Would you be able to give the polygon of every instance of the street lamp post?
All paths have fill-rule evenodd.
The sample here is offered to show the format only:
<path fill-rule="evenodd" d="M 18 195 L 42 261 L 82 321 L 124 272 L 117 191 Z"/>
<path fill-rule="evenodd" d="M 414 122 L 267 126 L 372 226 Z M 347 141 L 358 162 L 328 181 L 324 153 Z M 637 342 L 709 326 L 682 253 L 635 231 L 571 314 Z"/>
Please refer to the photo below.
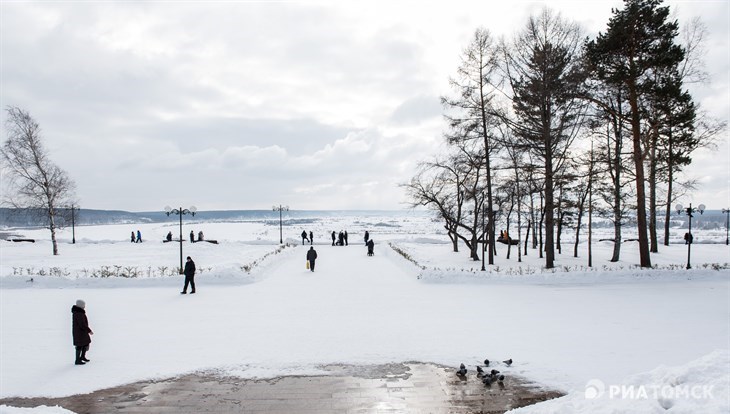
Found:
<path fill-rule="evenodd" d="M 691 245 L 693 241 L 693 237 L 691 232 L 692 226 L 692 221 L 693 213 L 698 211 L 702 215 L 705 209 L 705 204 L 700 204 L 697 208 L 693 208 L 691 202 L 689 207 L 685 208 L 680 204 L 676 204 L 675 208 L 678 214 L 682 214 L 683 212 L 687 215 L 689 219 L 688 232 L 687 244 L 688 248 L 687 260 L 687 264 L 686 268 L 691 269 L 690 259 L 691 251 Z"/>
<path fill-rule="evenodd" d="M 729 236 L 730 234 L 728 230 L 730 223 L 730 208 L 728 209 L 724 209 L 723 207 L 722 212 L 724 214 L 726 214 L 726 245 L 730 245 L 730 238 Z"/>
<path fill-rule="evenodd" d="M 183 250 L 182 243 L 183 239 L 182 230 L 182 216 L 189 213 L 192 217 L 196 214 L 197 208 L 194 206 L 192 206 L 188 209 L 184 209 L 181 207 L 177 209 L 173 209 L 169 206 L 165 206 L 165 212 L 167 216 L 173 215 L 179 215 L 179 235 L 180 257 L 180 264 L 179 271 L 181 275 L 183 272 Z"/>
<path fill-rule="evenodd" d="M 272 209 L 273 211 L 277 211 L 279 212 L 280 224 L 280 244 L 283 244 L 282 222 L 282 212 L 285 211 L 289 211 L 289 206 L 285 206 L 279 205 L 278 207 L 273 205 Z"/>
<path fill-rule="evenodd" d="M 75 210 L 78 210 L 78 207 L 72 204 L 70 208 L 71 210 L 72 231 L 72 244 L 75 244 Z"/>

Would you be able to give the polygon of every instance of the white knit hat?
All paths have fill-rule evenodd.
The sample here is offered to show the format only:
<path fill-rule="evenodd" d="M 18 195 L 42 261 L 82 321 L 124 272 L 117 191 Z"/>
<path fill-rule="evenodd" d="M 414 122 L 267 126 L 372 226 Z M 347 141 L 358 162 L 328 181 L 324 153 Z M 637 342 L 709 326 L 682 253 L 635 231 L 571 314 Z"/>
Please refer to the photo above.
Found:
<path fill-rule="evenodd" d="M 85 301 L 84 301 L 80 299 L 76 301 L 76 306 L 80 308 L 85 309 Z"/>

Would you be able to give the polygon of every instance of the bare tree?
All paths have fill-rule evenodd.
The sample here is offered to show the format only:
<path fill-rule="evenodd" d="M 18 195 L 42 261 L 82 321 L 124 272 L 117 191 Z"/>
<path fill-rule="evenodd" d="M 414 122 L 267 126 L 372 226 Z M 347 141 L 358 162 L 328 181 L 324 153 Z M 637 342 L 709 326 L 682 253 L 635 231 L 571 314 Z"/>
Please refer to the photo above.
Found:
<path fill-rule="evenodd" d="M 8 107 L 6 125 L 8 138 L 1 149 L 3 168 L 7 173 L 9 191 L 4 202 L 15 208 L 25 209 L 39 216 L 50 230 L 54 256 L 59 254 L 56 238 L 57 218 L 65 211 L 64 206 L 72 204 L 75 189 L 75 185 L 66 172 L 53 163 L 42 143 L 40 126 L 28 112 L 16 107 Z"/>
<path fill-rule="evenodd" d="M 450 79 L 450 83 L 456 94 L 456 98 L 448 97 L 442 97 L 442 104 L 452 113 L 446 115 L 452 133 L 447 138 L 452 145 L 461 141 L 480 141 L 484 147 L 480 151 L 484 154 L 486 202 L 488 206 L 493 205 L 492 191 L 493 187 L 492 166 L 492 158 L 499 150 L 498 142 L 493 137 L 495 124 L 499 119 L 493 116 L 494 108 L 494 100 L 496 92 L 495 82 L 498 56 L 495 43 L 488 30 L 480 28 L 475 31 L 473 38 L 462 54 L 460 65 L 457 71 L 457 77 Z M 494 237 L 494 229 L 493 216 L 488 214 L 487 230 L 490 247 L 488 255 L 488 264 L 493 265 Z"/>

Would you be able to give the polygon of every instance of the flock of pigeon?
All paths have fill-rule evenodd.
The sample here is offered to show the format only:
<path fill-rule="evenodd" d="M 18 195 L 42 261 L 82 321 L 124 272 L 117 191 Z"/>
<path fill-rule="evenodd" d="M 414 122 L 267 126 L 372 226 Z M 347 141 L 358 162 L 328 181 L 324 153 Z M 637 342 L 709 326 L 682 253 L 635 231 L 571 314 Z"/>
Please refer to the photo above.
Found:
<path fill-rule="evenodd" d="M 481 379 L 485 386 L 491 386 L 492 383 L 496 381 L 500 384 L 502 384 L 505 378 L 497 369 L 492 369 L 488 372 L 484 370 L 481 366 L 477 366 L 476 369 L 477 373 L 477 377 Z M 467 370 L 464 364 L 462 362 L 460 365 L 460 369 L 455 372 L 460 378 L 465 378 L 467 374 Z M 509 367 L 513 362 L 512 358 L 507 360 L 501 362 Z M 489 359 L 484 359 L 484 367 L 489 367 L 490 363 Z"/>

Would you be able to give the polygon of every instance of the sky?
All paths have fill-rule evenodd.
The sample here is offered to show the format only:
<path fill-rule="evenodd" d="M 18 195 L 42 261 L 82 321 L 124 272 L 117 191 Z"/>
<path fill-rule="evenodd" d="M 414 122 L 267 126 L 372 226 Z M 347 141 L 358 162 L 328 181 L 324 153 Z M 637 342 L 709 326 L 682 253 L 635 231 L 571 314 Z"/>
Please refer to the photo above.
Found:
<path fill-rule="evenodd" d="M 605 29 L 612 7 L 621 7 L 621 1 L 558 1 L 530 2 L 450 1 L 425 2 L 387 1 L 287 1 L 283 2 L 105 1 L 14 2 L 0 1 L 0 106 L 21 106 L 39 122 L 50 157 L 76 181 L 78 200 L 82 208 L 157 211 L 168 205 L 179 207 L 195 206 L 200 210 L 268 209 L 280 204 L 299 210 L 344 209 L 401 209 L 408 201 L 400 185 L 413 176 L 417 164 L 442 151 L 446 127 L 439 98 L 452 93 L 447 80 L 456 74 L 460 54 L 477 28 L 486 27 L 495 37 L 510 37 L 526 24 L 527 17 L 546 6 L 580 23 L 589 37 Z M 668 2 L 681 24 L 699 16 L 708 28 L 705 60 L 709 83 L 689 86 L 696 100 L 713 118 L 730 120 L 730 5 L 725 1 Z M 705 203 L 710 209 L 730 208 L 730 146 L 727 131 L 713 148 L 698 151 L 684 178 L 697 180 L 698 188 L 679 202 Z"/>

